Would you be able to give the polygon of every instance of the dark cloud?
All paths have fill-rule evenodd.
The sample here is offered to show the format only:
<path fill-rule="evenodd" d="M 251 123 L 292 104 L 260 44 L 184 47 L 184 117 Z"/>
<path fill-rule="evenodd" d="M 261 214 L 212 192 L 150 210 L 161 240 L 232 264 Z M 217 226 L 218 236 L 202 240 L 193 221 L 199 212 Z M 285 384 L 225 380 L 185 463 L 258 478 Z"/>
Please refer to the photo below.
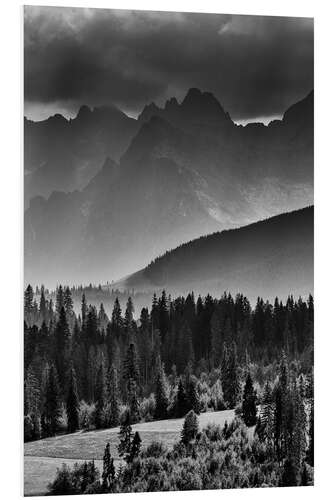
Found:
<path fill-rule="evenodd" d="M 149 12 L 47 7 L 25 7 L 25 99 L 28 107 L 49 106 L 55 103 L 62 109 L 72 110 L 83 103 L 94 105 L 112 102 L 129 112 L 137 113 L 148 102 L 154 100 L 159 103 L 174 95 L 181 99 L 187 89 L 194 86 L 213 92 L 234 119 L 279 115 L 292 103 L 301 98 L 313 87 L 313 20 L 302 18 L 290 18 Z"/>

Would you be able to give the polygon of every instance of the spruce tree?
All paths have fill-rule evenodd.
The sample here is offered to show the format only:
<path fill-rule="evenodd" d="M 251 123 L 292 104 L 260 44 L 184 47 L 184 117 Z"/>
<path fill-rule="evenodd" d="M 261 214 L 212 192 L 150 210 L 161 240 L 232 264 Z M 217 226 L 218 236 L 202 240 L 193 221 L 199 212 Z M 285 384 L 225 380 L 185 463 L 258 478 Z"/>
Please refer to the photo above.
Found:
<path fill-rule="evenodd" d="M 186 446 L 193 440 L 194 440 L 198 433 L 199 427 L 197 415 L 195 414 L 193 410 L 189 410 L 191 411 L 186 414 L 181 434 L 181 442 Z"/>
<path fill-rule="evenodd" d="M 126 410 L 124 413 L 121 424 L 119 433 L 119 437 L 120 441 L 118 446 L 118 450 L 119 456 L 127 462 L 129 461 L 131 452 L 132 437 L 131 416 L 130 411 Z"/>
<path fill-rule="evenodd" d="M 186 394 L 187 404 L 188 410 L 193 410 L 198 416 L 200 413 L 200 403 L 199 396 L 197 390 L 197 382 L 194 376 L 190 376 L 189 379 L 186 389 Z"/>
<path fill-rule="evenodd" d="M 177 392 L 176 396 L 175 409 L 175 416 L 178 417 L 182 417 L 186 414 L 188 406 L 185 390 L 183 384 L 182 379 L 180 376 L 179 380 Z"/>
<path fill-rule="evenodd" d="M 134 435 L 133 439 L 131 443 L 131 447 L 130 454 L 128 460 L 130 463 L 133 462 L 134 459 L 138 457 L 141 449 L 141 443 L 142 441 L 140 436 L 138 432 L 136 431 Z"/>
<path fill-rule="evenodd" d="M 256 424 L 257 407 L 256 406 L 256 393 L 253 387 L 252 377 L 251 379 L 250 373 L 248 373 L 245 385 L 243 394 L 242 407 L 242 417 L 246 426 L 250 427 Z"/>
<path fill-rule="evenodd" d="M 237 349 L 235 342 L 233 342 L 230 347 L 225 344 L 224 346 L 221 369 L 221 380 L 224 398 L 230 409 L 235 407 L 237 403 L 239 397 L 240 389 L 239 372 L 238 368 Z"/>
<path fill-rule="evenodd" d="M 96 383 L 95 390 L 95 423 L 96 429 L 102 428 L 104 424 L 104 415 L 105 393 L 105 382 L 104 365 L 105 364 L 101 363 L 98 370 Z"/>
<path fill-rule="evenodd" d="M 87 309 L 88 311 L 86 300 L 85 294 L 83 292 L 81 302 L 81 315 L 82 327 L 84 328 L 85 326 L 87 314 Z"/>
<path fill-rule="evenodd" d="M 307 461 L 313 468 L 314 464 L 314 403 L 312 399 L 311 401 L 310 417 L 309 428 L 309 444 L 307 452 Z"/>
<path fill-rule="evenodd" d="M 56 370 L 52 364 L 47 373 L 44 400 L 42 415 L 41 419 L 42 423 L 42 430 L 45 437 L 54 436 L 57 432 L 59 428 L 61 412 L 59 395 L 59 391 Z"/>
<path fill-rule="evenodd" d="M 133 343 L 130 343 L 127 350 L 123 365 L 123 378 L 125 389 L 125 397 L 128 402 L 130 391 L 130 387 L 134 388 L 132 382 L 133 380 L 138 386 L 139 380 L 139 374 L 137 358 L 135 346 Z"/>
<path fill-rule="evenodd" d="M 211 339 L 211 359 L 213 367 L 217 367 L 220 363 L 222 352 L 222 334 L 220 322 L 218 315 L 216 311 L 214 311 L 210 321 Z"/>
<path fill-rule="evenodd" d="M 26 289 L 24 293 L 24 314 L 25 322 L 26 320 L 28 326 L 31 326 L 32 322 L 33 301 L 34 294 L 31 285 L 29 284 Z"/>
<path fill-rule="evenodd" d="M 41 316 L 42 321 L 45 321 L 46 319 L 46 314 L 47 310 L 46 308 L 45 289 L 43 284 L 41 287 L 41 293 L 39 305 L 39 312 Z"/>
<path fill-rule="evenodd" d="M 106 392 L 107 423 L 111 427 L 116 427 L 119 423 L 120 410 L 119 405 L 119 393 L 117 379 L 117 375 L 115 367 L 111 365 L 108 371 L 107 377 Z"/>
<path fill-rule="evenodd" d="M 113 458 L 111 458 L 110 449 L 110 443 L 107 443 L 105 449 L 103 459 L 103 464 L 102 481 L 103 491 L 106 492 L 111 492 L 112 490 L 115 478 L 115 470 Z"/>
<path fill-rule="evenodd" d="M 64 391 L 65 385 L 65 377 L 67 372 L 67 368 L 69 355 L 69 342 L 70 334 L 65 311 L 64 307 L 61 307 L 59 315 L 59 319 L 56 325 L 54 337 L 55 345 L 55 362 L 61 388 L 62 391 Z"/>
<path fill-rule="evenodd" d="M 79 429 L 79 401 L 77 389 L 76 376 L 75 369 L 72 367 L 70 370 L 69 378 L 68 391 L 66 403 L 66 409 L 68 425 L 68 432 L 72 433 Z"/>
<path fill-rule="evenodd" d="M 155 383 L 155 398 L 156 404 L 154 418 L 158 420 L 166 419 L 167 417 L 168 404 L 168 400 L 166 384 L 165 375 L 163 365 L 159 359 L 157 373 Z"/>
<path fill-rule="evenodd" d="M 64 305 L 64 295 L 62 285 L 60 285 L 57 287 L 56 294 L 56 312 L 59 316 Z"/>
<path fill-rule="evenodd" d="M 73 301 L 71 291 L 69 287 L 67 286 L 65 289 L 63 301 L 63 305 L 68 318 L 72 315 L 73 311 Z"/>

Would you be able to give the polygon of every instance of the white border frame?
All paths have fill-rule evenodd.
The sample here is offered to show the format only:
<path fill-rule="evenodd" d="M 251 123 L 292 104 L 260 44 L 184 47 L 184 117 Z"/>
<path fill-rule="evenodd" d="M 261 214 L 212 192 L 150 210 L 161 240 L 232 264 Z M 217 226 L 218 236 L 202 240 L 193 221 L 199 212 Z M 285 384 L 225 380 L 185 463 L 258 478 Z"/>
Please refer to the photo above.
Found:
<path fill-rule="evenodd" d="M 332 243 L 332 197 L 333 181 L 332 146 L 333 88 L 332 73 L 332 17 L 333 9 L 330 1 L 281 0 L 277 3 L 260 0 L 161 0 L 85 1 L 55 2 L 30 0 L 25 3 L 32 5 L 50 5 L 200 12 L 315 17 L 315 318 L 315 459 L 315 488 L 305 488 L 224 490 L 222 494 L 228 498 L 267 499 L 267 494 L 271 499 L 290 498 L 329 498 L 332 491 L 332 417 L 333 413 L 331 380 L 332 376 L 333 335 L 330 297 L 331 293 L 333 252 Z M 23 105 L 23 73 L 22 69 L 23 21 L 23 2 L 16 0 L 7 0 L 1 7 L 1 59 L 2 65 L 1 80 L 1 127 L 2 147 L 1 184 L 2 192 L 0 197 L 1 207 L 1 303 L 2 309 L 11 320 L 10 324 L 1 323 L 1 361 L 0 366 L 1 396 L 1 485 L 1 496 L 6 499 L 19 498 L 23 490 L 22 370 L 23 348 L 22 328 L 23 268 L 23 169 L 22 165 Z M 188 492 L 164 493 L 177 499 L 190 498 L 200 498 L 202 491 Z M 204 491 L 207 498 L 218 498 L 222 493 L 218 491 Z M 161 493 L 151 493 L 149 499 L 157 499 Z M 139 500 L 143 494 L 135 494 L 134 500 Z"/>

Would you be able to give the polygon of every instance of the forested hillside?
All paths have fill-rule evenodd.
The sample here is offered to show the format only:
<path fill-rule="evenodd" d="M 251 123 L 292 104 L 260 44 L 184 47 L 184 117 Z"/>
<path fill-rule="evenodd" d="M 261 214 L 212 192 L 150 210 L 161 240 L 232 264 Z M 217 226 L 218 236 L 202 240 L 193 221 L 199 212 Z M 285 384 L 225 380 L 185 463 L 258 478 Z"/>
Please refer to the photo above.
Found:
<path fill-rule="evenodd" d="M 126 474 L 130 474 L 136 460 L 141 460 L 144 468 L 152 452 L 158 461 L 167 458 L 163 447 L 140 452 L 140 436 L 131 436 L 130 425 L 136 422 L 184 416 L 189 414 L 233 408 L 247 427 L 256 425 L 256 440 L 251 453 L 262 454 L 263 465 L 256 480 L 243 469 L 249 457 L 238 463 L 240 476 L 230 476 L 231 483 L 216 483 L 216 487 L 231 487 L 260 484 L 300 484 L 306 475 L 307 484 L 312 481 L 309 466 L 313 464 L 311 428 L 313 345 L 313 298 L 295 300 L 291 295 L 284 304 L 277 297 L 273 304 L 260 298 L 253 309 L 245 296 L 239 294 L 235 297 L 225 294 L 219 299 L 209 296 L 195 298 L 193 294 L 173 299 L 163 292 L 160 297 L 153 296 L 151 308 L 143 308 L 138 322 L 133 320 L 133 303 L 129 296 L 124 314 L 116 298 L 110 319 L 101 304 L 100 310 L 88 305 L 83 294 L 80 315 L 74 313 L 72 294 L 68 287 L 57 287 L 55 305 L 46 296 L 42 286 L 38 305 L 29 285 L 25 292 L 24 356 L 25 392 L 25 440 L 34 440 L 66 432 L 113 427 L 122 424 L 119 454 L 127 461 Z M 208 443 L 199 436 L 194 449 L 193 440 L 197 433 L 193 418 L 188 416 L 189 422 L 184 427 L 181 441 L 185 449 L 175 447 L 173 455 L 167 455 L 182 469 L 183 465 L 178 461 L 194 455 L 200 457 Z M 228 428 L 206 430 L 208 441 L 223 443 L 223 439 L 232 439 L 228 445 L 232 451 L 242 430 L 239 422 Z M 143 477 L 137 471 L 138 477 L 128 482 L 121 472 L 112 484 L 121 491 L 136 491 Z M 203 487 L 203 477 L 196 471 L 197 488 Z M 278 462 L 284 464 L 277 472 L 274 468 Z M 227 457 L 223 452 L 220 466 Z"/>
<path fill-rule="evenodd" d="M 133 289 L 138 292 L 159 290 L 165 288 L 172 293 L 183 293 L 189 290 L 204 294 L 209 292 L 215 294 L 222 290 L 227 290 L 234 294 L 240 292 L 245 293 L 252 303 L 261 295 L 273 300 L 276 294 L 282 296 L 292 293 L 296 296 L 305 294 L 313 290 L 313 252 L 314 208 L 310 207 L 297 211 L 284 214 L 237 229 L 219 232 L 193 240 L 167 252 L 154 260 L 144 269 L 113 285 L 122 289 Z"/>

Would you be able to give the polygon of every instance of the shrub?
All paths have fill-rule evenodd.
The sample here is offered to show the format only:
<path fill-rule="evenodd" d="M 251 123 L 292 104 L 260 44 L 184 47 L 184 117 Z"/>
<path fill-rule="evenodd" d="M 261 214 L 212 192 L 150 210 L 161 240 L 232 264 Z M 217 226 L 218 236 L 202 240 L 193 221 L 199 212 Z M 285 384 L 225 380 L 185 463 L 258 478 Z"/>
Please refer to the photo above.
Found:
<path fill-rule="evenodd" d="M 153 441 L 149 446 L 142 451 L 141 456 L 144 458 L 152 457 L 157 458 L 159 458 L 166 455 L 168 451 L 168 450 L 164 443 L 157 441 Z"/>
<path fill-rule="evenodd" d="M 215 411 L 218 411 L 226 409 L 226 407 L 223 396 L 222 384 L 220 379 L 217 379 L 211 389 L 211 400 Z"/>
<path fill-rule="evenodd" d="M 80 428 L 86 431 L 88 431 L 94 428 L 94 415 L 95 405 L 93 404 L 90 405 L 83 401 L 80 402 L 79 413 L 79 422 Z"/>
<path fill-rule="evenodd" d="M 149 394 L 151 395 L 147 398 L 143 398 L 139 405 L 139 414 L 141 419 L 146 422 L 149 422 L 153 420 L 156 406 L 155 398 L 153 394 Z"/>
<path fill-rule="evenodd" d="M 199 426 L 198 422 L 198 418 L 194 411 L 193 410 L 189 411 L 185 417 L 185 418 L 183 426 L 181 433 L 181 440 L 183 444 L 187 445 L 194 439 L 195 439 L 198 433 Z"/>

